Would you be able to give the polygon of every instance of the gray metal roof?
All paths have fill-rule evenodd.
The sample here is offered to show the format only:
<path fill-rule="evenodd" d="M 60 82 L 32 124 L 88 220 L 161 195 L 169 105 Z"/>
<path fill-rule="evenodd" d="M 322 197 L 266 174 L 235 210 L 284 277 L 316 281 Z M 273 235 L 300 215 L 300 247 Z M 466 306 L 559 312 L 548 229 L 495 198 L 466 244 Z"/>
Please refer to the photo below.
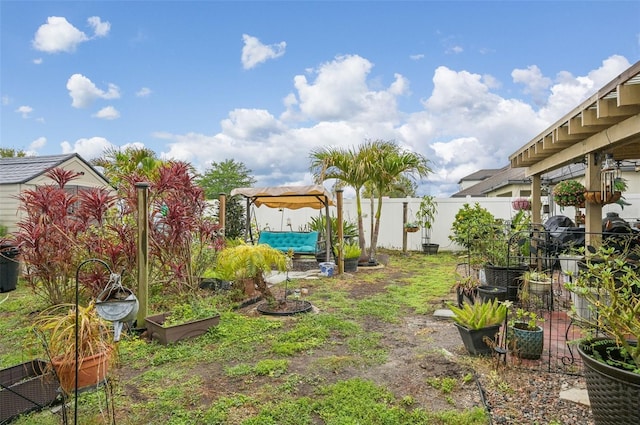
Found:
<path fill-rule="evenodd" d="M 511 184 L 528 184 L 532 179 L 525 177 L 524 169 L 512 168 L 509 166 L 505 166 L 489 177 L 478 183 L 465 189 L 451 195 L 451 197 L 464 197 L 469 196 L 486 197 L 489 192 Z"/>
<path fill-rule="evenodd" d="M 93 169 L 90 164 L 77 154 L 72 154 L 37 156 L 16 157 L 6 158 L 0 158 L 0 184 L 18 184 L 25 183 L 37 177 L 58 166 L 72 158 L 76 157 Z M 108 182 L 97 170 L 96 173 L 108 183 Z"/>

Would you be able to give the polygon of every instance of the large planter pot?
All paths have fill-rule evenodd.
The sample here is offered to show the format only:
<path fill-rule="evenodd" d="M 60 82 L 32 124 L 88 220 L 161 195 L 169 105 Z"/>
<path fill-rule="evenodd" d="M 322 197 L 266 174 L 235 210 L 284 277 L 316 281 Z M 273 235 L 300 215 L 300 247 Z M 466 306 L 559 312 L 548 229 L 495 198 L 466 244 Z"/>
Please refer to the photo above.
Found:
<path fill-rule="evenodd" d="M 561 269 L 564 274 L 573 276 L 577 278 L 578 272 L 578 262 L 584 260 L 583 256 L 578 255 L 560 254 L 558 257 L 560 264 Z"/>
<path fill-rule="evenodd" d="M 41 409 L 54 403 L 57 397 L 58 384 L 54 377 L 53 373 L 48 367 L 47 363 L 41 360 L 34 360 L 29 362 L 0 370 L 0 423 L 7 423 L 16 416 L 29 412 Z"/>
<path fill-rule="evenodd" d="M 537 329 L 532 331 L 524 328 L 527 324 L 515 322 L 514 326 L 509 326 L 509 347 L 512 353 L 518 357 L 524 359 L 539 359 L 542 353 L 544 344 L 543 335 L 543 328 L 537 326 Z"/>
<path fill-rule="evenodd" d="M 155 339 L 163 345 L 167 345 L 182 340 L 199 336 L 207 332 L 209 328 L 217 325 L 220 320 L 220 314 L 207 318 L 175 325 L 171 326 L 164 326 L 164 322 L 170 313 L 163 313 L 158 315 L 150 316 L 145 318 L 148 332 L 151 338 Z"/>
<path fill-rule="evenodd" d="M 93 355 L 81 358 L 78 370 L 77 388 L 80 389 L 96 385 L 105 380 L 109 370 L 110 353 L 107 350 Z M 60 383 L 60 387 L 67 393 L 73 392 L 76 387 L 75 370 L 75 362 L 70 365 L 63 365 L 59 358 L 54 357 L 51 362 Z"/>
<path fill-rule="evenodd" d="M 490 355 L 493 351 L 493 347 L 486 344 L 485 337 L 495 341 L 496 339 L 496 335 L 500 329 L 500 325 L 496 325 L 475 330 L 471 330 L 457 323 L 453 323 L 458 329 L 464 345 L 470 355 Z"/>
<path fill-rule="evenodd" d="M 578 351 L 582 360 L 587 389 L 594 420 L 597 425 L 635 425 L 640 424 L 640 407 L 638 403 L 640 399 L 640 374 L 634 373 L 614 367 L 594 359 L 593 354 L 595 350 L 602 357 L 606 356 L 607 350 L 616 345 L 612 342 L 608 344 L 604 344 L 605 339 L 601 338 L 591 342 L 584 342 L 578 345 Z M 596 341 L 600 342 L 596 346 L 592 344 Z"/>
<path fill-rule="evenodd" d="M 17 284 L 19 272 L 19 262 L 18 258 L 19 252 L 18 248 L 9 244 L 2 244 L 0 247 L 0 292 L 7 292 L 15 290 Z"/>
<path fill-rule="evenodd" d="M 527 269 L 527 266 L 522 265 L 512 266 L 497 266 L 490 264 L 484 265 L 486 285 L 503 287 L 507 288 L 507 299 L 514 302 L 518 301 L 518 294 L 521 283 L 522 276 Z"/>
<path fill-rule="evenodd" d="M 423 243 L 422 246 L 423 253 L 430 255 L 434 255 L 438 253 L 439 245 L 440 244 L 430 243 Z"/>
<path fill-rule="evenodd" d="M 352 273 L 357 271 L 359 258 L 355 257 L 357 258 L 345 258 L 343 261 L 344 268 L 344 272 L 350 272 Z"/>
<path fill-rule="evenodd" d="M 592 322 L 596 321 L 597 317 L 597 313 L 595 305 L 586 299 L 584 295 L 575 292 L 571 292 L 571 299 L 576 313 L 577 319 L 581 319 L 587 321 Z M 608 304 L 610 302 L 610 298 L 608 294 L 601 294 L 601 300 L 604 304 Z M 588 290 L 595 294 L 597 293 L 597 288 L 585 288 L 585 290 Z"/>
<path fill-rule="evenodd" d="M 491 286 L 482 285 L 477 288 L 478 295 L 479 295 L 483 302 L 489 302 L 495 299 L 499 301 L 505 301 L 507 296 L 507 288 Z"/>
<path fill-rule="evenodd" d="M 552 287 L 552 283 L 551 279 L 539 280 L 535 280 L 533 279 L 528 281 L 529 288 L 529 292 L 539 296 L 545 296 L 551 293 Z"/>

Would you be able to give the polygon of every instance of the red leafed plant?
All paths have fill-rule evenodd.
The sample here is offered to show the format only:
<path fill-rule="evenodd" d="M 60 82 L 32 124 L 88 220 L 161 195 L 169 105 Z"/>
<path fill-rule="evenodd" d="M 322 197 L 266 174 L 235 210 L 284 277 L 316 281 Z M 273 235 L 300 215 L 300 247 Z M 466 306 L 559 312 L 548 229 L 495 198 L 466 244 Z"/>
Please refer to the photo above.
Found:
<path fill-rule="evenodd" d="M 123 284 L 135 287 L 134 280 L 137 255 L 137 195 L 135 183 L 150 180 L 146 176 L 133 173 L 123 177 L 117 193 L 105 188 L 84 188 L 75 193 L 65 187 L 79 175 L 56 167 L 45 175 L 54 182 L 23 191 L 18 197 L 24 216 L 19 223 L 15 238 L 25 264 L 25 278 L 33 290 L 52 305 L 72 301 L 75 296 L 75 273 L 80 262 L 89 258 L 98 258 L 107 262 L 114 272 L 129 272 L 123 274 Z M 174 292 L 186 292 L 197 288 L 198 280 L 212 255 L 221 249 L 223 239 L 218 225 L 205 215 L 206 205 L 202 189 L 195 184 L 191 167 L 185 162 L 168 162 L 162 164 L 152 178 L 149 195 L 150 205 L 150 274 L 152 281 L 164 284 L 164 288 Z M 97 295 L 106 281 L 104 268 L 90 266 L 82 269 L 79 280 L 82 288 L 91 296 Z"/>
<path fill-rule="evenodd" d="M 223 246 L 224 239 L 219 226 L 213 218 L 206 215 L 207 205 L 202 188 L 195 183 L 195 174 L 188 163 L 177 161 L 169 161 L 160 165 L 151 177 L 133 174 L 124 176 L 119 191 L 124 201 L 124 211 L 135 211 L 137 203 L 136 182 L 149 181 L 150 185 L 149 195 L 150 215 L 149 243 L 150 255 L 150 281 L 162 285 L 164 290 L 171 292 L 189 292 L 197 288 L 205 269 L 214 264 L 207 264 Z"/>

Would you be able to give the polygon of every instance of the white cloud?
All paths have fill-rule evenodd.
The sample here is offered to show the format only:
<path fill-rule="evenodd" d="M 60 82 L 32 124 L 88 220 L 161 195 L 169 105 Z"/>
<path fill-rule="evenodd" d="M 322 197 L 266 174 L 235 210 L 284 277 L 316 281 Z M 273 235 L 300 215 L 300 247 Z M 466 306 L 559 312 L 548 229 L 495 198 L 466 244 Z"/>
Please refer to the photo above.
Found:
<path fill-rule="evenodd" d="M 416 61 L 423 59 L 424 59 L 425 55 L 423 54 L 412 54 L 414 55 L 410 55 L 410 59 Z"/>
<path fill-rule="evenodd" d="M 539 113 L 542 118 L 551 123 L 570 111 L 594 93 L 605 84 L 631 66 L 631 64 L 623 57 L 615 55 L 603 61 L 601 67 L 590 72 L 585 76 L 574 77 L 571 73 L 565 72 L 559 72 L 555 79 L 555 83 L 550 87 L 550 94 L 545 105 Z"/>
<path fill-rule="evenodd" d="M 152 94 L 152 90 L 146 87 L 144 87 L 137 91 L 135 95 L 138 97 L 147 97 L 151 95 Z"/>
<path fill-rule="evenodd" d="M 63 17 L 51 16 L 47 18 L 47 23 L 40 26 L 36 32 L 32 41 L 32 45 L 36 50 L 48 53 L 53 53 L 64 52 L 71 53 L 75 51 L 78 45 L 91 39 L 85 33 L 78 29 L 70 23 Z M 104 37 L 110 32 L 110 23 L 101 21 L 99 17 L 94 16 L 87 19 L 89 25 L 94 31 L 94 37 Z"/>
<path fill-rule="evenodd" d="M 537 105 L 542 106 L 546 100 L 547 90 L 552 83 L 551 79 L 543 76 L 541 71 L 535 64 L 524 69 L 516 69 L 512 71 L 512 78 L 515 83 L 520 83 L 525 84 L 524 93 L 531 94 L 533 100 Z"/>
<path fill-rule="evenodd" d="M 115 85 L 110 83 L 107 92 L 97 88 L 95 84 L 88 78 L 80 74 L 74 74 L 69 79 L 66 86 L 72 99 L 72 106 L 76 108 L 85 108 L 91 105 L 97 98 L 108 99 L 115 99 L 120 97 L 119 88 Z"/>
<path fill-rule="evenodd" d="M 37 151 L 42 148 L 46 145 L 47 139 L 44 137 L 39 137 L 30 143 L 29 146 L 28 150 L 31 151 Z"/>
<path fill-rule="evenodd" d="M 9 105 L 12 101 L 12 100 L 9 96 L 5 95 L 3 95 L 1 99 L 2 106 L 3 105 Z"/>
<path fill-rule="evenodd" d="M 17 112 L 21 114 L 22 118 L 27 119 L 33 111 L 33 108 L 29 106 L 21 106 L 17 108 L 15 112 Z"/>
<path fill-rule="evenodd" d="M 47 18 L 47 23 L 40 26 L 37 31 L 32 42 L 33 47 L 37 50 L 49 53 L 66 52 L 74 52 L 77 46 L 81 43 L 88 40 L 87 36 L 68 22 L 64 17 L 51 16 Z"/>
<path fill-rule="evenodd" d="M 290 107 L 286 116 L 299 116 L 298 112 L 291 108 L 296 105 L 303 117 L 316 121 L 333 120 L 350 120 L 358 122 L 376 122 L 389 120 L 397 117 L 397 96 L 403 95 L 408 92 L 409 81 L 399 74 L 394 74 L 395 79 L 387 89 L 377 90 L 370 89 L 367 78 L 373 66 L 371 62 L 357 55 L 338 56 L 333 61 L 322 64 L 318 69 L 309 72 L 315 79 L 311 81 L 304 75 L 298 75 L 294 77 L 294 85 L 297 92 L 298 103 L 289 102 Z"/>
<path fill-rule="evenodd" d="M 60 145 L 64 154 L 77 153 L 86 160 L 90 160 L 101 156 L 105 149 L 112 148 L 117 148 L 103 137 L 93 137 L 91 138 L 82 138 L 77 140 L 72 144 L 67 141 L 62 142 Z"/>
<path fill-rule="evenodd" d="M 32 61 L 35 65 L 39 65 L 43 63 L 43 59 L 41 58 L 37 58 Z"/>
<path fill-rule="evenodd" d="M 92 116 L 101 119 L 112 120 L 116 119 L 120 117 L 120 113 L 112 106 L 107 106 L 98 111 L 97 113 Z"/>
<path fill-rule="evenodd" d="M 243 34 L 244 45 L 242 51 L 241 60 L 244 69 L 251 69 L 261 63 L 265 62 L 270 59 L 275 59 L 284 55 L 286 48 L 286 42 L 281 42 L 276 44 L 266 45 L 262 44 L 258 38 L 245 34 Z"/>
<path fill-rule="evenodd" d="M 201 172 L 212 162 L 232 158 L 245 164 L 256 178 L 259 186 L 306 183 L 311 182 L 308 169 L 310 150 L 323 146 L 352 147 L 368 139 L 393 140 L 429 158 L 434 172 L 426 182 L 422 182 L 418 193 L 431 193 L 446 196 L 458 190 L 457 183 L 463 177 L 482 168 L 499 168 L 507 165 L 509 155 L 556 120 L 626 68 L 626 60 L 614 56 L 602 62 L 602 66 L 584 76 L 575 77 L 566 72 L 558 73 L 544 98 L 544 107 L 539 108 L 515 97 L 500 96 L 496 91 L 502 84 L 496 77 L 441 66 L 434 71 L 432 92 L 417 94 L 423 98 L 423 109 L 416 112 L 399 111 L 397 97 L 409 93 L 410 82 L 398 73 L 385 85 L 381 76 L 370 77 L 374 64 L 359 56 L 342 56 L 294 78 L 292 92 L 282 97 L 285 110 L 279 118 L 271 111 L 260 109 L 233 109 L 221 123 L 221 132 L 211 135 L 196 133 L 177 134 L 161 133 L 153 135 L 167 142 L 167 151 L 159 153 L 162 157 L 188 160 Z M 542 82 L 550 78 L 534 70 L 533 65 L 526 71 L 514 70 L 515 77 L 529 90 L 533 87 L 543 87 Z M 566 103 L 561 93 L 572 98 Z"/>
<path fill-rule="evenodd" d="M 108 22 L 102 22 L 100 17 L 94 16 L 87 19 L 89 26 L 93 28 L 95 37 L 105 37 L 109 32 L 112 25 Z"/>

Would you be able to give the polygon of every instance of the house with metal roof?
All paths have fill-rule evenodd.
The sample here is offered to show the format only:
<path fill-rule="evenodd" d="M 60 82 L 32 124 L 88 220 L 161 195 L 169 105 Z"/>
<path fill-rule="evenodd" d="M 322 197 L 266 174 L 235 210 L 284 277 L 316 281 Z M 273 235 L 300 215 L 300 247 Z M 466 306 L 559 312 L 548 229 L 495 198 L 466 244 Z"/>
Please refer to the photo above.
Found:
<path fill-rule="evenodd" d="M 73 154 L 0 158 L 0 225 L 6 226 L 9 232 L 17 230 L 17 223 L 21 217 L 21 213 L 18 209 L 19 203 L 17 197 L 22 190 L 34 188 L 39 185 L 54 183 L 44 175 L 50 170 L 57 167 L 80 173 L 80 177 L 72 181 L 73 185 L 67 185 L 67 190 L 77 191 L 89 187 L 100 187 L 113 189 L 108 180 L 87 161 L 77 154 Z"/>

